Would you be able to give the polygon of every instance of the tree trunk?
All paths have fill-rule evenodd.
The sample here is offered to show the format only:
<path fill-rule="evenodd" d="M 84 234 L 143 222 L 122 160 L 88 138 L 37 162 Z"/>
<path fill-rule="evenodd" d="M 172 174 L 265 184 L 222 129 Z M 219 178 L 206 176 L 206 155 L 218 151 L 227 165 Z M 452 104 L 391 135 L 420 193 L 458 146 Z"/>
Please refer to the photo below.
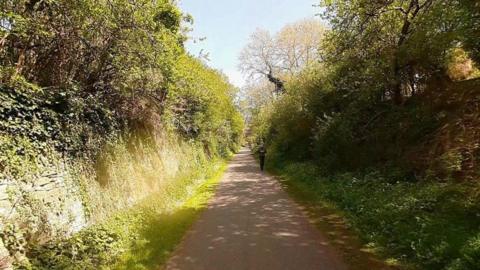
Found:
<path fill-rule="evenodd" d="M 278 78 L 274 77 L 271 71 L 267 76 L 268 80 L 275 85 L 275 91 L 278 95 L 279 94 L 283 93 L 285 89 L 284 86 L 284 82 Z"/>
<path fill-rule="evenodd" d="M 26 56 L 24 55 L 26 54 L 25 49 L 21 49 L 19 55 L 16 65 L 15 71 L 14 75 L 17 76 L 15 75 L 21 74 L 22 71 L 24 66 Z"/>
<path fill-rule="evenodd" d="M 398 56 L 395 56 L 394 65 L 394 75 L 393 73 L 394 78 L 394 82 L 392 88 L 393 88 L 392 93 L 393 91 L 393 100 L 395 105 L 400 105 L 403 103 L 402 86 L 401 73 L 401 69 L 399 61 Z"/>

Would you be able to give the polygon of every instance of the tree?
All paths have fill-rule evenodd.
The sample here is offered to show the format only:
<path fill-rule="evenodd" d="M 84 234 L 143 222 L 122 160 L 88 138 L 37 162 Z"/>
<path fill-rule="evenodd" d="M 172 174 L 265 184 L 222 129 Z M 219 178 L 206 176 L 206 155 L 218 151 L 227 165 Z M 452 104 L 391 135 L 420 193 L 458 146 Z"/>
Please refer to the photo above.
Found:
<path fill-rule="evenodd" d="M 419 89 L 419 80 L 425 81 L 435 73 L 446 70 L 445 64 L 448 51 L 456 46 L 466 46 L 470 44 L 467 49 L 474 57 L 477 39 L 473 38 L 476 24 L 478 30 L 478 21 L 472 11 L 476 6 L 475 1 L 419 0 L 407 0 L 376 1 L 358 0 L 353 1 L 339 0 L 321 2 L 326 11 L 322 16 L 331 22 L 332 30 L 329 36 L 330 50 L 329 54 L 330 62 L 346 61 L 366 68 L 376 65 L 378 71 L 376 79 L 387 82 L 383 87 L 383 95 L 394 101 L 398 105 L 402 104 L 406 96 L 411 95 Z"/>
<path fill-rule="evenodd" d="M 458 9 L 460 10 L 458 18 L 461 23 L 462 39 L 465 49 L 470 53 L 470 57 L 480 66 L 480 2 L 475 0 L 459 0 L 458 3 Z"/>
<path fill-rule="evenodd" d="M 319 46 L 325 32 L 325 28 L 317 19 L 307 19 L 286 26 L 273 36 L 267 31 L 259 29 L 251 35 L 250 41 L 240 54 L 239 59 L 240 60 L 239 69 L 251 79 L 256 79 L 260 77 L 266 78 L 271 83 L 275 86 L 275 93 L 283 93 L 286 79 L 295 75 L 306 67 L 319 60 Z"/>
<path fill-rule="evenodd" d="M 273 75 L 279 73 L 279 62 L 277 48 L 274 39 L 268 31 L 259 29 L 250 36 L 250 41 L 242 51 L 239 57 L 240 63 L 239 68 L 243 73 L 248 75 L 251 79 L 255 78 L 259 75 L 268 78 L 269 81 L 275 85 L 278 92 L 283 91 L 283 82 L 278 78 Z"/>
<path fill-rule="evenodd" d="M 261 80 L 261 81 L 253 83 L 248 84 L 242 88 L 242 94 L 241 98 L 244 103 L 244 108 L 243 109 L 245 117 L 248 121 L 258 114 L 261 108 L 272 102 L 273 98 L 274 89 L 272 89 L 273 85 L 266 80 Z"/>
<path fill-rule="evenodd" d="M 180 11 L 175 0 L 138 0 L 134 1 L 114 0 L 6 0 L 0 2 L 0 85 L 14 85 L 18 80 L 46 90 L 55 101 L 52 106 L 60 114 L 69 112 L 72 100 L 85 103 L 82 113 L 89 111 L 87 107 L 92 106 L 92 114 L 107 115 L 112 119 L 104 121 L 95 116 L 91 125 L 99 124 L 107 126 L 105 122 L 110 121 L 133 130 L 142 129 L 152 131 L 161 123 L 161 119 L 176 125 L 177 131 L 196 138 L 202 136 L 206 138 L 222 129 L 225 134 L 229 133 L 239 122 L 232 103 L 234 93 L 225 76 L 209 68 L 188 56 L 184 48 L 185 30 L 182 26 L 182 21 L 191 22 L 191 18 Z M 231 134 L 222 138 L 227 141 L 236 136 Z"/>
<path fill-rule="evenodd" d="M 278 56 L 280 59 L 281 69 L 290 76 L 296 75 L 307 67 L 319 61 L 319 51 L 321 48 L 321 42 L 326 31 L 326 29 L 320 21 L 316 19 L 307 19 L 284 26 L 276 37 L 276 43 L 278 50 Z"/>
<path fill-rule="evenodd" d="M 10 30 L 3 29 L 0 33 L 3 37 L 0 43 L 0 62 L 4 70 L 14 68 L 16 73 L 43 87 L 67 87 L 73 83 L 78 84 L 92 92 L 114 88 L 123 94 L 154 92 L 162 92 L 157 86 L 167 84 L 172 74 L 172 63 L 183 51 L 181 44 L 185 38 L 179 29 L 183 14 L 168 0 L 157 1 L 141 0 L 133 2 L 103 0 L 99 1 L 85 0 L 45 1 L 27 0 L 15 1 L 7 0 L 0 3 L 0 19 L 10 25 Z"/>

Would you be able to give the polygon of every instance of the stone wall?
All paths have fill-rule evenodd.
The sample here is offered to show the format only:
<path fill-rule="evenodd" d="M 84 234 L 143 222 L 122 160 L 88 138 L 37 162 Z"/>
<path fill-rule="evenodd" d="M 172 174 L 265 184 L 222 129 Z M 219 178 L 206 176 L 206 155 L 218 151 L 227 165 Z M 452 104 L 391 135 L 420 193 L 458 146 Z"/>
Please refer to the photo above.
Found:
<path fill-rule="evenodd" d="M 160 190 L 179 177 L 188 176 L 188 172 L 199 169 L 207 159 L 203 149 L 194 144 L 183 142 L 174 137 L 165 136 L 157 138 L 155 146 L 138 144 L 134 150 L 130 149 L 127 143 L 120 140 L 103 151 L 103 166 L 99 166 L 89 159 L 66 160 L 54 155 L 50 158 L 42 157 L 41 162 L 37 162 L 35 166 L 36 172 L 31 172 L 16 178 L 0 176 L 0 233 L 5 232 L 18 237 L 16 245 L 39 244 L 71 235 L 91 225 L 104 221 L 120 210 L 131 207 L 149 195 Z M 6 240 L 5 233 L 0 239 L 5 239 L 0 245 L 0 259 L 9 252 L 9 257 L 16 262 L 22 262 L 22 254 Z"/>
<path fill-rule="evenodd" d="M 79 231 L 87 225 L 87 220 L 84 211 L 79 189 L 69 174 L 65 171 L 60 171 L 56 169 L 34 176 L 34 181 L 24 182 L 15 180 L 0 179 L 0 232 L 9 231 L 4 227 L 13 225 L 16 231 L 22 229 L 22 233 L 18 235 L 14 234 L 14 239 L 23 237 L 38 243 L 42 243 L 56 237 L 67 236 Z M 6 257 L 9 252 L 5 248 L 6 243 L 0 243 L 0 268 L 1 270 L 3 257 L 3 264 L 8 265 Z M 9 256 L 17 258 L 24 254 L 9 254 Z M 25 243 L 24 239 L 15 239 L 20 243 Z"/>
<path fill-rule="evenodd" d="M 0 270 L 8 270 L 12 269 L 11 260 L 9 252 L 5 247 L 2 240 L 0 238 Z"/>

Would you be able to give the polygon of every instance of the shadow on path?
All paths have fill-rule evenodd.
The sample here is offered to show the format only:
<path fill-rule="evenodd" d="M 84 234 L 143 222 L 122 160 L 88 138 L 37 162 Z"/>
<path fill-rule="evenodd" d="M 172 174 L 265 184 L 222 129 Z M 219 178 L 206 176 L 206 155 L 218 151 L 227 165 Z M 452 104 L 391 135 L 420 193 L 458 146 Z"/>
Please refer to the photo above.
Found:
<path fill-rule="evenodd" d="M 221 269 L 342 269 L 347 268 L 338 254 L 330 245 L 326 237 L 321 234 L 308 220 L 299 207 L 287 195 L 276 180 L 260 171 L 249 150 L 244 149 L 232 161 L 217 191 L 215 197 L 188 234 L 167 265 L 167 269 L 178 269 L 182 270 L 195 269 L 206 269 L 210 270 Z"/>

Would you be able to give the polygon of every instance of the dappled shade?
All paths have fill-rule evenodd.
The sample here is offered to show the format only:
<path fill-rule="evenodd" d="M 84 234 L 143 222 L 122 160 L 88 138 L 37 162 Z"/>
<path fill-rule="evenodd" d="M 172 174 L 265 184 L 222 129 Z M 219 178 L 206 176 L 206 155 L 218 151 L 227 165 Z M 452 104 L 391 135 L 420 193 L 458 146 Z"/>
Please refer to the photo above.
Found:
<path fill-rule="evenodd" d="M 216 196 L 198 222 L 187 236 L 185 240 L 169 263 L 167 269 L 280 269 L 346 269 L 346 267 L 334 250 L 326 237 L 322 235 L 311 225 L 299 206 L 290 200 L 277 181 L 272 177 L 260 172 L 258 165 L 251 155 L 249 150 L 244 149 L 232 162 L 218 190 Z"/>

